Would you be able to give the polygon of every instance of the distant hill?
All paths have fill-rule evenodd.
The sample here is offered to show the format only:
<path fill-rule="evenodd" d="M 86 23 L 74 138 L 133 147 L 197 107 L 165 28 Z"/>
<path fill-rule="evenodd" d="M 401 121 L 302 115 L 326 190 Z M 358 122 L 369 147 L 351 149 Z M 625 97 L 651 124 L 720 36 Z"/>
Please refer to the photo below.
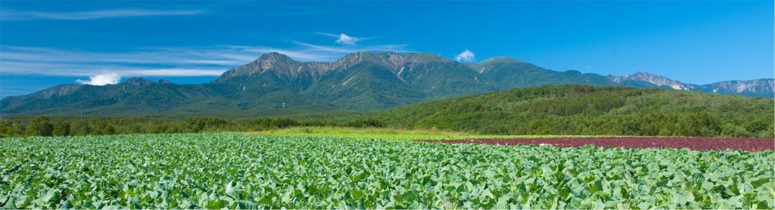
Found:
<path fill-rule="evenodd" d="M 373 111 L 430 100 L 486 93 L 514 88 L 556 84 L 583 84 L 597 86 L 621 86 L 685 90 L 772 98 L 774 83 L 772 79 L 745 81 L 731 81 L 702 85 L 685 84 L 662 77 L 646 73 L 624 76 L 605 76 L 574 71 L 553 71 L 525 62 L 508 58 L 496 58 L 473 64 L 463 64 L 436 55 L 424 53 L 358 52 L 349 54 L 334 62 L 300 62 L 280 53 L 267 53 L 250 63 L 227 71 L 214 81 L 206 84 L 188 85 L 173 84 L 168 81 L 153 82 L 140 78 L 132 78 L 122 84 L 99 86 L 67 84 L 57 86 L 28 95 L 7 97 L 0 100 L 0 113 L 4 116 L 14 115 L 105 116 L 158 116 L 173 117 L 206 116 L 232 118 L 281 115 L 302 115 L 314 113 L 343 113 Z"/>
<path fill-rule="evenodd" d="M 618 76 L 610 76 L 611 80 L 619 84 L 626 86 L 636 87 L 647 86 L 654 86 L 667 89 L 693 91 L 724 94 L 731 95 L 737 95 L 768 98 L 773 98 L 773 88 L 775 88 L 775 80 L 771 79 L 764 79 L 741 81 L 725 81 L 702 85 L 683 83 L 665 77 L 644 72 L 638 72 L 632 75 Z"/>
<path fill-rule="evenodd" d="M 731 96 L 692 92 L 616 87 L 597 87 L 576 85 L 548 86 L 524 88 L 488 94 L 428 102 L 401 107 L 369 116 L 369 118 L 386 122 L 389 126 L 408 128 L 435 128 L 449 130 L 476 132 L 487 134 L 544 134 L 605 135 L 672 136 L 741 136 L 773 137 L 774 104 L 772 99 Z"/>

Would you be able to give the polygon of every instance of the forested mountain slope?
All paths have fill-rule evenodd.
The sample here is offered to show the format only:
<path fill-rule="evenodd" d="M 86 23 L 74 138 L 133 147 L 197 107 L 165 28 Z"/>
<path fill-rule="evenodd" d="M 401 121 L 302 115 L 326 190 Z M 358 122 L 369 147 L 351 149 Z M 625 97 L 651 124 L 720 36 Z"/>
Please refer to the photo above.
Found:
<path fill-rule="evenodd" d="M 616 87 L 597 87 L 578 85 L 551 85 L 518 89 L 481 95 L 434 101 L 401 107 L 372 115 L 373 119 L 384 121 L 390 126 L 410 128 L 434 128 L 451 130 L 470 131 L 491 134 L 551 134 L 673 136 L 744 136 L 773 137 L 774 104 L 772 99 L 731 96 L 681 91 Z"/>

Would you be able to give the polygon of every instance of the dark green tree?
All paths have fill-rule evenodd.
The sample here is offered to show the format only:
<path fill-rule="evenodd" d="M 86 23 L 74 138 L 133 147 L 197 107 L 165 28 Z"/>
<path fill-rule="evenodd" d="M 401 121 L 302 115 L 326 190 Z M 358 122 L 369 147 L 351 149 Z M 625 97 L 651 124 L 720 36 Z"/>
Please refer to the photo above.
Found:
<path fill-rule="evenodd" d="M 55 136 L 66 136 L 70 135 L 70 126 L 69 122 L 63 121 L 62 121 L 54 124 L 52 134 Z"/>
<path fill-rule="evenodd" d="M 30 122 L 28 126 L 27 133 L 28 135 L 49 136 L 51 136 L 53 132 L 53 126 L 48 117 L 43 116 L 40 116 L 33 118 Z"/>

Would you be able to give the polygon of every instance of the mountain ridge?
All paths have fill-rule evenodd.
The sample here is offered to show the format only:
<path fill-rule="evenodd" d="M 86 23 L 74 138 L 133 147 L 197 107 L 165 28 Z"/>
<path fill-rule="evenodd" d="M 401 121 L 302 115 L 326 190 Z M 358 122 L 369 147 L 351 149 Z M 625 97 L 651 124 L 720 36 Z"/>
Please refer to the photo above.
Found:
<path fill-rule="evenodd" d="M 716 93 L 732 95 L 738 95 L 758 97 L 773 97 L 773 87 L 775 87 L 775 80 L 773 79 L 736 80 L 729 80 L 700 85 L 696 84 L 685 83 L 662 76 L 646 72 L 636 72 L 636 74 L 620 76 L 609 76 L 612 80 L 621 84 L 630 81 L 636 81 L 645 82 L 660 87 L 667 87 L 674 90 L 694 91 L 710 93 Z"/>
<path fill-rule="evenodd" d="M 225 114 L 235 116 L 276 115 L 338 111 L 347 112 L 360 112 L 384 109 L 429 100 L 471 95 L 522 87 L 538 86 L 550 84 L 583 84 L 597 86 L 623 86 L 645 88 L 656 88 L 761 97 L 771 97 L 775 83 L 772 79 L 739 81 L 725 81 L 702 85 L 682 83 L 665 77 L 644 72 L 621 76 L 606 76 L 572 70 L 564 71 L 549 70 L 517 59 L 499 57 L 472 64 L 464 64 L 429 53 L 363 52 L 350 53 L 335 61 L 329 62 L 301 62 L 279 53 L 273 52 L 264 54 L 250 63 L 228 70 L 210 83 L 191 85 L 180 85 L 165 81 L 154 82 L 143 79 L 131 78 L 122 83 L 104 86 L 76 85 L 69 84 L 56 86 L 27 95 L 6 97 L 0 100 L 0 113 L 7 115 L 49 114 L 70 115 L 83 112 L 94 115 L 178 115 L 182 116 L 198 114 L 220 116 Z"/>

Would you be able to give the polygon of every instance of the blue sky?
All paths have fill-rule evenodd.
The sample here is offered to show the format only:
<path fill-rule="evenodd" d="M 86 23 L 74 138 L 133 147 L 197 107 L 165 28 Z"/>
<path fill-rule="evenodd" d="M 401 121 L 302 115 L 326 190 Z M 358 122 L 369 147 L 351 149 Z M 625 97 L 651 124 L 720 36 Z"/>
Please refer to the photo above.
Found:
<path fill-rule="evenodd" d="M 201 1 L 189 2 L 173 1 L 165 3 L 145 1 L 136 2 L 48 1 L 1 1 L 0 6 L 0 97 L 30 93 L 56 84 L 81 82 L 95 84 L 103 84 L 137 76 L 169 79 L 178 83 L 206 83 L 222 72 L 253 60 L 265 52 L 278 51 L 303 61 L 332 61 L 349 52 L 364 51 L 428 52 L 464 62 L 476 62 L 499 56 L 512 57 L 554 70 L 576 70 L 593 73 L 620 75 L 643 71 L 662 75 L 685 82 L 702 84 L 725 80 L 743 80 L 773 77 L 773 1 L 571 1 L 451 2 L 434 1 L 416 2 L 357 2 L 349 1 L 303 2 Z M 467 49 L 470 53 L 460 56 Z"/>

